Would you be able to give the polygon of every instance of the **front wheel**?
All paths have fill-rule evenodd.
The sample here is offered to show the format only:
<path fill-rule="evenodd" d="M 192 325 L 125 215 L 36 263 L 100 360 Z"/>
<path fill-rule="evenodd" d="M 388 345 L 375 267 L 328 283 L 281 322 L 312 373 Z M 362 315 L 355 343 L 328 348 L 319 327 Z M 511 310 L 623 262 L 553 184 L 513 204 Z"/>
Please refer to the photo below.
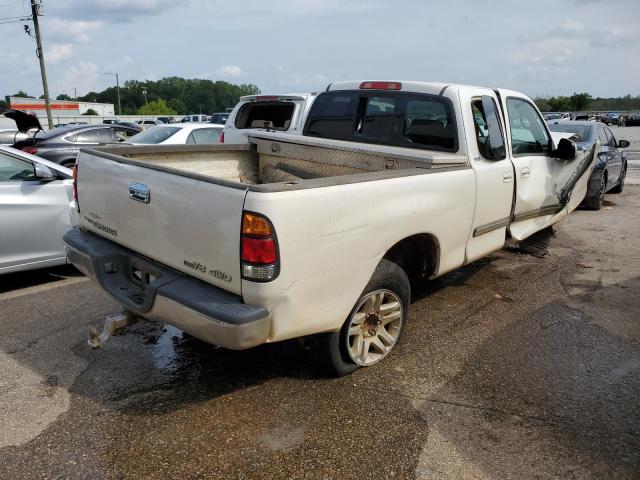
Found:
<path fill-rule="evenodd" d="M 374 272 L 373 276 L 357 301 L 355 306 L 339 331 L 325 335 L 325 353 L 333 370 L 340 376 L 350 374 L 358 368 L 375 364 L 387 356 L 400 339 L 407 318 L 410 299 L 410 282 L 404 270 L 394 263 L 383 259 Z"/>
<path fill-rule="evenodd" d="M 604 194 L 606 186 L 606 177 L 607 176 L 603 175 L 600 183 L 598 188 L 593 197 L 585 197 L 585 204 L 589 210 L 599 210 L 602 208 L 604 201 Z"/>

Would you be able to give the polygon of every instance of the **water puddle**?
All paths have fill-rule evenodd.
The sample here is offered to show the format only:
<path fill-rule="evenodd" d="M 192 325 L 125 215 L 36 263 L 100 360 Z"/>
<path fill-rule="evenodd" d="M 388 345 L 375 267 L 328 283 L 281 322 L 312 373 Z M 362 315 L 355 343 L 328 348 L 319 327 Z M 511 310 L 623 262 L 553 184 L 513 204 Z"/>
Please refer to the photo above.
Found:
<path fill-rule="evenodd" d="M 174 326 L 169 325 L 165 325 L 162 335 L 160 335 L 154 345 L 153 352 L 153 357 L 156 368 L 163 370 L 171 367 L 175 360 L 177 355 L 175 345 L 183 339 L 183 332 Z"/>

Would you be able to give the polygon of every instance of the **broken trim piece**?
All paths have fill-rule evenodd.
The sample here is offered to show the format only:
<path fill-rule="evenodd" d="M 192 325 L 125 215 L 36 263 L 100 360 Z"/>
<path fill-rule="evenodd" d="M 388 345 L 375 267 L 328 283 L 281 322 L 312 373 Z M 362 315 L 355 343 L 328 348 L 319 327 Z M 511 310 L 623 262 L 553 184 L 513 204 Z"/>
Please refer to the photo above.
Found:
<path fill-rule="evenodd" d="M 513 223 L 534 218 L 541 216 L 552 215 L 557 213 L 561 211 L 565 206 L 560 204 L 551 205 L 542 207 L 537 209 L 526 212 L 520 214 L 514 215 Z"/>
<path fill-rule="evenodd" d="M 477 237 L 491 232 L 504 227 L 508 226 L 510 222 L 510 217 L 507 217 L 476 227 L 473 232 L 473 237 Z"/>

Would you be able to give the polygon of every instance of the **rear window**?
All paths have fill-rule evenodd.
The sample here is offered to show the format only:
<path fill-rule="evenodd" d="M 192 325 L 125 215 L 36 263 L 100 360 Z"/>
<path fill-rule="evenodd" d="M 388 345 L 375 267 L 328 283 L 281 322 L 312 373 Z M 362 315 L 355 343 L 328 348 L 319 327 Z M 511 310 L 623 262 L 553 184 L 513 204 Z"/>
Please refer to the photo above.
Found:
<path fill-rule="evenodd" d="M 451 103 L 447 98 L 432 95 L 398 92 L 346 91 L 325 92 L 317 97 L 309 113 L 304 131 L 304 135 L 341 140 L 448 151 L 456 151 L 458 147 L 456 124 Z"/>
<path fill-rule="evenodd" d="M 237 129 L 256 128 L 268 128 L 276 130 L 288 130 L 292 119 L 295 107 L 294 103 L 288 102 L 248 102 L 241 107 L 235 119 L 235 125 Z"/>
<path fill-rule="evenodd" d="M 580 141 L 588 141 L 591 127 L 589 126 L 574 125 L 558 124 L 549 124 L 550 131 L 569 133 L 574 133 L 580 136 Z"/>
<path fill-rule="evenodd" d="M 172 127 L 154 126 L 131 137 L 128 141 L 132 143 L 147 144 L 158 144 L 166 140 L 181 129 L 178 127 Z"/>

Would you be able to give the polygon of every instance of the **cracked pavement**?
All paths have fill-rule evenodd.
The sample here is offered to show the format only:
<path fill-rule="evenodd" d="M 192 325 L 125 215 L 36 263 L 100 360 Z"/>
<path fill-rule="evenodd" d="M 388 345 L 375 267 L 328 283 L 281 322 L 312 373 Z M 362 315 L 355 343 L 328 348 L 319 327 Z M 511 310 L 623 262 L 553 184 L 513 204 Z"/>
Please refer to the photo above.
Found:
<path fill-rule="evenodd" d="M 598 212 L 577 210 L 555 228 L 548 255 L 539 259 L 508 248 L 423 286 L 415 295 L 403 341 L 384 362 L 340 379 L 325 378 L 308 346 L 294 340 L 241 352 L 225 351 L 184 336 L 174 328 L 139 322 L 95 352 L 86 345 L 86 331 L 119 308 L 108 296 L 69 267 L 0 277 L 0 425 L 0 478 L 132 479 L 137 478 L 285 478 L 556 479 L 640 479 L 640 207 L 640 155 L 636 154 L 624 194 L 606 196 L 605 208 Z M 637 135 L 636 149 L 640 143 L 640 128 L 614 129 L 618 136 Z"/>

